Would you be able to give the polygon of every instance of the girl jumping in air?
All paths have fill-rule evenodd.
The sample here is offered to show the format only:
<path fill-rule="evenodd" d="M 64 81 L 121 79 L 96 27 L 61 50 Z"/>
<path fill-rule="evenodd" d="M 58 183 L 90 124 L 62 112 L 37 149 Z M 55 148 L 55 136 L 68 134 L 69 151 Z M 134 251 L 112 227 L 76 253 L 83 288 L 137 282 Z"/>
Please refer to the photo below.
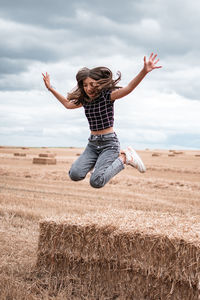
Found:
<path fill-rule="evenodd" d="M 155 69 L 161 68 L 161 66 L 157 66 L 158 60 L 156 54 L 151 53 L 148 62 L 144 56 L 144 66 L 137 76 L 124 87 L 118 87 L 117 85 L 121 78 L 121 74 L 119 71 L 117 80 L 113 79 L 112 73 L 107 67 L 97 67 L 92 69 L 84 68 L 78 71 L 76 76 L 77 84 L 77 88 L 72 92 L 68 94 L 67 98 L 58 93 L 50 84 L 50 77 L 48 73 L 42 74 L 46 88 L 68 109 L 73 109 L 83 107 L 89 123 L 90 133 L 89 141 L 84 151 L 72 165 L 69 174 L 70 178 L 75 181 L 83 180 L 91 169 L 90 183 L 93 188 L 101 188 L 113 177 L 126 167 L 124 165 L 129 165 L 144 173 L 146 169 L 141 159 L 132 147 L 127 147 L 127 149 L 120 151 L 120 144 L 113 128 L 114 118 L 114 101 L 123 97 L 132 92 L 148 73 Z"/>

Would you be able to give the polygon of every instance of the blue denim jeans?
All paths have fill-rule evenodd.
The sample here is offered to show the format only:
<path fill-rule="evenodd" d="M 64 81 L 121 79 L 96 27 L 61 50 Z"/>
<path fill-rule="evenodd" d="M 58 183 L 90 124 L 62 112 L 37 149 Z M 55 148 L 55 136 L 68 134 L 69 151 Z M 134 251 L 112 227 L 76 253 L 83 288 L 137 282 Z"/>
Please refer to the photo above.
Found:
<path fill-rule="evenodd" d="M 83 180 L 86 176 L 88 172 L 92 170 L 90 181 L 91 186 L 95 188 L 100 188 L 104 186 L 111 178 L 124 169 L 124 165 L 122 161 L 119 157 L 120 149 L 120 144 L 117 137 L 116 133 L 109 133 L 102 135 L 91 135 L 88 140 L 89 140 L 88 144 L 84 151 L 79 157 L 72 165 L 69 174 L 70 178 L 75 181 Z"/>

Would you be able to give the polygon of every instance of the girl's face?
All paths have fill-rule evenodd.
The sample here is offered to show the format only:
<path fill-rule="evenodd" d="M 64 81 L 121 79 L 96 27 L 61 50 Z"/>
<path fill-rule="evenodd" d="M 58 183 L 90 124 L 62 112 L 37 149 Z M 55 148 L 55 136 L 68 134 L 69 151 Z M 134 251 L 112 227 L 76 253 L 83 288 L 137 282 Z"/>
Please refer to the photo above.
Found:
<path fill-rule="evenodd" d="M 85 92 L 88 96 L 90 98 L 94 98 L 96 94 L 95 93 L 95 88 L 97 85 L 97 81 L 89 77 L 88 77 L 84 80 L 83 81 L 83 87 Z"/>

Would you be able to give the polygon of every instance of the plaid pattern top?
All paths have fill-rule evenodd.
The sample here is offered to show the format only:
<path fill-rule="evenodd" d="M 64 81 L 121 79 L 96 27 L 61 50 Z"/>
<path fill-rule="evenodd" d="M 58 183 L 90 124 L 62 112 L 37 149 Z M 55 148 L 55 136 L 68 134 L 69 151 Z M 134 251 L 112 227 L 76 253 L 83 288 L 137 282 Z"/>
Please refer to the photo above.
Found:
<path fill-rule="evenodd" d="M 105 90 L 107 91 L 102 91 L 99 97 L 95 99 L 91 102 L 84 102 L 83 106 L 85 110 L 85 114 L 88 120 L 90 129 L 92 131 L 96 131 L 104 129 L 111 127 L 113 127 L 114 119 L 114 101 L 111 101 L 110 98 L 111 91 L 109 90 Z"/>

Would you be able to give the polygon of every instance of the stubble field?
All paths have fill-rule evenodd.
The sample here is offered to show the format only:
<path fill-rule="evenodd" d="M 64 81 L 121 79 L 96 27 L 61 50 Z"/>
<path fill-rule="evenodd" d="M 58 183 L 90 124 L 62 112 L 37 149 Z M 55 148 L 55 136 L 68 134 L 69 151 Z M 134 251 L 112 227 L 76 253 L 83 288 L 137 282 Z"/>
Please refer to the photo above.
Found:
<path fill-rule="evenodd" d="M 95 213 L 105 213 L 112 214 L 112 211 L 119 211 L 125 217 L 137 211 L 153 219 L 159 218 L 159 216 L 165 214 L 178 217 L 187 221 L 185 232 L 186 237 L 190 236 L 190 230 L 195 222 L 197 231 L 193 232 L 195 243 L 199 245 L 200 237 L 200 230 L 198 226 L 200 219 L 200 151 L 147 150 L 138 151 L 148 169 L 145 175 L 128 166 L 114 178 L 102 189 L 93 189 L 89 184 L 89 174 L 83 182 L 72 182 L 68 176 L 68 171 L 72 163 L 81 153 L 83 149 L 71 148 L 30 148 L 0 147 L 0 218 L 1 222 L 0 233 L 0 299 L 21 299 L 65 299 L 65 290 L 53 290 L 49 284 L 36 276 L 34 271 L 37 257 L 37 251 L 39 232 L 39 221 L 50 217 L 63 218 L 67 217 L 74 218 Z M 33 164 L 33 159 L 40 154 L 54 154 L 57 162 L 55 165 Z M 15 156 L 16 152 L 25 156 Z"/>

